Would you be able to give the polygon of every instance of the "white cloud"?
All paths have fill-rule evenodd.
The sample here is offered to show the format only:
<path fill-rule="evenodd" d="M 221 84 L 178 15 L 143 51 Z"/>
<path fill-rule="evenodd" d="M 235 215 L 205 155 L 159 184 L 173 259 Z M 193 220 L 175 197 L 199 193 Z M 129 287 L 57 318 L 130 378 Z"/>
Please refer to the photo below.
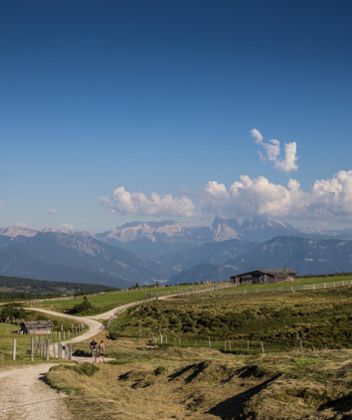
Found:
<path fill-rule="evenodd" d="M 313 186 L 308 191 L 304 191 L 297 180 L 292 179 L 285 185 L 270 182 L 267 178 L 262 176 L 255 178 L 243 175 L 229 187 L 215 181 L 209 181 L 201 193 L 201 204 L 204 212 L 218 215 L 224 217 L 252 216 L 259 215 L 272 216 L 285 219 L 298 218 L 317 221 L 332 220 L 352 220 L 352 170 L 348 171 L 340 171 L 331 178 L 318 180 L 314 182 Z"/>
<path fill-rule="evenodd" d="M 261 159 L 269 161 L 273 163 L 275 168 L 281 171 L 285 172 L 289 172 L 296 171 L 298 168 L 297 159 L 298 161 L 297 150 L 297 143 L 293 142 L 285 143 L 284 147 L 284 151 L 283 158 L 280 158 L 281 154 L 281 145 L 280 141 L 276 139 L 272 139 L 267 142 L 264 141 L 264 138 L 260 131 L 256 128 L 252 128 L 250 132 L 256 143 L 262 147 L 265 151 L 265 156 L 263 153 L 259 152 Z"/>
<path fill-rule="evenodd" d="M 322 216 L 334 215 L 337 216 L 348 216 L 352 215 L 352 170 L 347 171 L 341 170 L 333 177 L 329 179 L 324 179 L 315 181 L 312 192 L 312 199 L 311 208 L 318 214 Z"/>
<path fill-rule="evenodd" d="M 264 138 L 260 131 L 258 129 L 254 128 L 252 129 L 251 130 L 251 134 L 254 139 L 255 139 L 256 143 L 261 144 L 263 142 Z"/>
<path fill-rule="evenodd" d="M 257 215 L 284 216 L 294 211 L 297 212 L 302 210 L 307 202 L 306 195 L 302 190 L 297 180 L 290 180 L 287 185 L 276 184 L 271 182 L 265 177 L 252 178 L 243 174 L 238 180 L 228 187 L 215 181 L 208 182 L 201 195 L 202 205 L 203 209 L 207 212 L 214 213 L 220 216 L 225 217 L 252 216 Z"/>
<path fill-rule="evenodd" d="M 47 211 L 48 214 L 51 215 L 56 215 L 57 213 L 57 211 L 55 209 L 49 208 Z"/>
<path fill-rule="evenodd" d="M 310 188 L 304 190 L 297 179 L 290 179 L 286 184 L 276 183 L 263 176 L 253 178 L 247 175 L 242 175 L 230 185 L 213 180 L 209 181 L 200 193 L 198 202 L 194 203 L 191 198 L 186 195 L 175 197 L 169 194 L 161 195 L 154 193 L 148 196 L 141 192 L 129 192 L 122 185 L 115 189 L 111 196 L 101 198 L 101 204 L 114 213 L 126 215 L 181 217 L 191 217 L 196 213 L 200 216 L 215 215 L 220 217 L 233 218 L 238 217 L 269 216 L 284 220 L 304 220 L 316 223 L 335 222 L 352 222 L 352 170 L 341 170 L 330 178 L 316 180 Z"/>
<path fill-rule="evenodd" d="M 119 186 L 113 192 L 112 196 L 101 198 L 101 203 L 113 212 L 126 215 L 143 215 L 166 216 L 192 216 L 195 206 L 191 199 L 184 195 L 178 198 L 173 197 L 171 194 L 160 195 L 156 193 L 152 193 L 149 198 L 143 192 L 129 192 L 123 186 Z"/>

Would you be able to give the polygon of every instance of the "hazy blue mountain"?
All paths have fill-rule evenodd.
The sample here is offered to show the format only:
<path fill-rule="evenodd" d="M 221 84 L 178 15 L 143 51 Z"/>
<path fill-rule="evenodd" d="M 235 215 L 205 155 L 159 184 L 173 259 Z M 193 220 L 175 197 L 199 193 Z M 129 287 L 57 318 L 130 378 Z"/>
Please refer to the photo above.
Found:
<path fill-rule="evenodd" d="M 197 281 L 208 280 L 212 274 L 214 280 L 222 280 L 228 278 L 230 275 L 262 268 L 279 268 L 286 267 L 294 269 L 301 275 L 352 272 L 352 241 L 333 239 L 317 239 L 298 237 L 285 237 L 273 238 L 267 242 L 254 245 L 240 255 L 221 262 L 217 265 L 215 259 L 211 260 L 214 263 L 209 265 L 204 261 L 200 264 L 196 264 L 184 270 L 172 277 L 171 282 L 175 282 L 179 283 L 188 281 L 193 273 Z"/>
<path fill-rule="evenodd" d="M 164 259 L 164 263 L 173 267 L 179 270 L 187 269 L 198 264 L 208 264 L 221 265 L 227 262 L 229 259 L 236 258 L 255 246 L 257 243 L 248 242 L 236 239 L 229 240 L 218 242 L 209 242 L 199 246 L 188 249 L 184 249 L 177 253 L 172 255 L 168 258 Z"/>
<path fill-rule="evenodd" d="M 170 256 L 182 251 L 212 240 L 210 228 L 206 226 L 186 223 L 167 221 L 161 222 L 136 222 L 128 223 L 105 232 L 97 234 L 96 238 L 107 243 L 123 248 L 143 257 L 162 263 Z"/>
<path fill-rule="evenodd" d="M 344 235 L 349 239 L 350 231 L 312 232 L 299 232 L 289 225 L 273 219 L 259 217 L 251 219 L 240 220 L 216 218 L 210 226 L 171 221 L 155 222 L 133 222 L 93 236 L 87 232 L 63 232 L 47 230 L 39 231 L 21 226 L 0 229 L 0 274 L 14 276 L 53 280 L 105 284 L 120 287 L 128 287 L 137 282 L 143 284 L 147 283 L 172 281 L 177 282 L 206 280 L 210 278 L 217 280 L 227 278 L 230 274 L 262 267 L 271 268 L 286 266 L 295 269 L 303 274 L 309 274 L 352 271 L 351 259 L 352 249 L 350 241 L 338 239 Z"/>
<path fill-rule="evenodd" d="M 291 226 L 269 218 L 258 217 L 250 220 L 246 219 L 240 222 L 235 219 L 225 219 L 215 218 L 211 226 L 169 221 L 157 222 L 136 222 L 128 223 L 105 232 L 97 234 L 96 238 L 110 244 L 123 248 L 141 256 L 172 266 L 183 267 L 183 258 L 190 252 L 195 255 L 203 250 L 197 250 L 199 246 L 209 243 L 219 243 L 235 239 L 248 242 L 258 242 L 267 240 L 279 235 L 292 235 L 298 232 Z M 196 261 L 203 260 L 201 256 Z M 195 252 L 190 251 L 194 247 Z M 205 249 L 205 254 L 209 254 Z"/>
<path fill-rule="evenodd" d="M 157 263 L 142 258 L 130 252 L 99 241 L 89 235 L 69 234 L 57 232 L 41 232 L 32 237 L 8 237 L 0 236 L 0 274 L 4 275 L 66 281 L 103 284 L 119 287 L 128 287 L 136 282 L 143 283 L 167 280 L 171 273 L 169 269 Z"/>
<path fill-rule="evenodd" d="M 236 267 L 241 271 L 251 270 L 259 267 L 270 268 L 288 267 L 296 270 L 301 274 L 320 274 L 352 271 L 352 241 L 333 239 L 317 239 L 297 237 L 277 237 L 254 247 L 239 257 L 226 262 Z"/>

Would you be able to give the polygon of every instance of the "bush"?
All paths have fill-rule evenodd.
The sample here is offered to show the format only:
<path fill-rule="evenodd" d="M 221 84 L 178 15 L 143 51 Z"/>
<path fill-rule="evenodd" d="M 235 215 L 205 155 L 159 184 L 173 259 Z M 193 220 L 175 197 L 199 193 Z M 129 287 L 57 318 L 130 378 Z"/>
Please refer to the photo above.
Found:
<path fill-rule="evenodd" d="M 7 319 L 21 319 L 26 317 L 26 312 L 22 306 L 23 305 L 9 303 L 11 304 L 6 304 L 1 307 L 0 308 L 0 321 L 5 323 Z"/>
<path fill-rule="evenodd" d="M 77 314 L 79 313 L 86 312 L 93 309 L 94 308 L 92 304 L 91 304 L 86 296 L 84 296 L 82 302 L 73 306 L 73 307 L 67 310 L 66 313 L 71 314 Z"/>

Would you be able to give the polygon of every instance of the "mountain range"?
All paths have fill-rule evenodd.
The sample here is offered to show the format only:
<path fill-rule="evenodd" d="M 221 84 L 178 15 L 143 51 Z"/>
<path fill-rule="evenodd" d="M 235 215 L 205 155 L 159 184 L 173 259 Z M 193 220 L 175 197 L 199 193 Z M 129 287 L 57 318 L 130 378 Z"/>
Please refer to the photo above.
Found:
<path fill-rule="evenodd" d="M 352 238 L 351 231 L 311 232 L 301 231 L 289 225 L 270 218 L 256 217 L 258 218 L 241 220 L 216 218 L 210 226 L 205 225 L 171 221 L 155 222 L 132 222 L 95 235 L 85 232 L 59 231 L 45 229 L 41 231 L 21 226 L 4 228 L 0 228 L 0 274 L 4 275 L 56 281 L 66 281 L 103 284 L 121 288 L 133 286 L 136 282 L 146 284 L 158 282 L 181 283 L 208 280 L 221 280 L 239 272 L 260 268 L 289 267 L 296 270 L 301 274 L 319 274 L 352 271 Z"/>

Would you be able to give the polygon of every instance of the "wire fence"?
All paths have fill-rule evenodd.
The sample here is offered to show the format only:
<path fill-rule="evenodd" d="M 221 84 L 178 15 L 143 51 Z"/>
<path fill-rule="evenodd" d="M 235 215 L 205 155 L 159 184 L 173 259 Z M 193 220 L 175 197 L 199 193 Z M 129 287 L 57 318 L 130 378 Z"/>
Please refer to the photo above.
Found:
<path fill-rule="evenodd" d="M 20 334 L 17 324 L 8 323 L 6 332 L 2 331 L 1 338 L 0 359 L 0 363 L 4 362 L 13 361 L 30 362 L 54 359 L 70 359 L 72 356 L 72 345 L 64 343 L 83 333 L 86 329 L 85 323 L 80 324 L 72 323 L 71 328 L 54 330 L 49 333 L 27 334 Z"/>
<path fill-rule="evenodd" d="M 298 350 L 303 351 L 320 351 L 325 350 L 348 349 L 352 349 L 352 338 L 346 337 L 338 341 L 316 337 L 314 338 L 301 337 L 297 335 L 296 337 L 274 338 L 270 337 L 261 339 L 240 338 L 228 339 L 222 339 L 210 337 L 206 338 L 199 338 L 183 336 L 174 336 L 170 337 L 164 336 L 162 340 L 160 338 L 154 337 L 148 341 L 147 347 L 152 348 L 165 348 L 169 347 L 188 348 L 209 348 L 218 350 L 224 352 L 246 355 L 254 355 L 279 352 L 289 352 Z"/>
<path fill-rule="evenodd" d="M 245 294 L 268 293 L 293 293 L 301 291 L 316 291 L 330 289 L 335 289 L 343 287 L 352 287 L 352 279 L 348 279 L 340 281 L 331 281 L 314 283 L 304 284 L 296 284 L 274 285 L 257 285 L 259 286 L 252 285 L 249 287 L 238 287 L 236 291 L 236 287 L 232 287 L 231 293 L 236 294 Z"/>

